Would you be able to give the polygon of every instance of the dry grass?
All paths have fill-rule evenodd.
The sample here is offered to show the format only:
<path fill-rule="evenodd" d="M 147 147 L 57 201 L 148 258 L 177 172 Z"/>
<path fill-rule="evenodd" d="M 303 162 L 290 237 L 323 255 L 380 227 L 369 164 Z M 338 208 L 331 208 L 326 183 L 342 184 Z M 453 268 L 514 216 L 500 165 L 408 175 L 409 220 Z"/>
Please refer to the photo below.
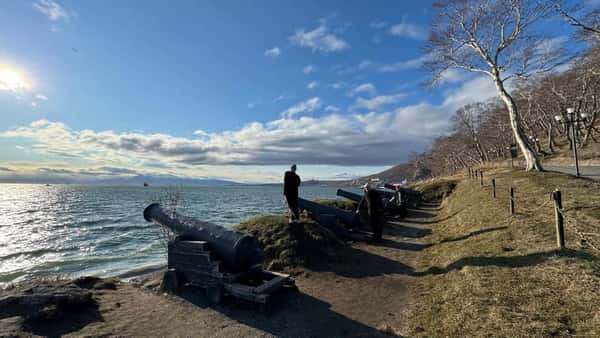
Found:
<path fill-rule="evenodd" d="M 424 250 L 416 275 L 417 292 L 415 304 L 410 316 L 410 336 L 511 336 L 571 336 L 600 337 L 600 253 L 581 242 L 575 227 L 581 232 L 600 233 L 600 183 L 579 179 L 556 173 L 528 173 L 506 169 L 492 169 L 485 172 L 485 188 L 480 188 L 478 180 L 462 179 L 449 197 L 444 200 L 437 222 L 432 225 L 431 246 Z M 553 209 L 548 194 L 557 187 L 563 193 L 563 204 L 567 218 L 566 233 L 567 250 L 556 251 Z M 511 184 L 515 187 L 516 216 L 508 216 L 508 188 Z M 492 199 L 490 181 L 493 176 L 497 182 L 497 199 Z M 430 182 L 430 186 L 437 190 L 436 185 Z"/>
<path fill-rule="evenodd" d="M 345 246 L 333 233 L 312 220 L 302 215 L 301 222 L 289 224 L 287 216 L 279 215 L 272 216 L 261 216 L 249 219 L 235 226 L 233 229 L 248 233 L 256 237 L 263 249 L 265 256 L 265 268 L 272 270 L 284 270 L 291 267 L 300 266 L 310 266 L 321 262 L 334 254 L 339 249 Z"/>

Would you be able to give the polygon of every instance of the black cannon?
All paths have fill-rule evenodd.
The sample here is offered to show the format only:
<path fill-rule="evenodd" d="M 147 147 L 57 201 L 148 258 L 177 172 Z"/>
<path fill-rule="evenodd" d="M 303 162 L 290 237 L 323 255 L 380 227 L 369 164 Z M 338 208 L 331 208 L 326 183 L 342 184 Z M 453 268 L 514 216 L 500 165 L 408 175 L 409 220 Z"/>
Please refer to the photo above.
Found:
<path fill-rule="evenodd" d="M 358 203 L 362 200 L 363 196 L 363 195 L 347 191 L 342 189 L 338 189 L 336 193 L 337 196 L 344 197 L 350 200 Z"/>
<path fill-rule="evenodd" d="M 345 226 L 340 225 L 340 223 L 352 228 L 360 226 L 361 224 L 359 217 L 354 213 L 334 207 L 328 206 L 301 198 L 299 198 L 299 208 L 305 210 L 309 211 L 318 223 L 334 232 L 338 236 L 343 238 L 348 236 Z"/>
<path fill-rule="evenodd" d="M 153 222 L 166 227 L 178 235 L 182 239 L 196 241 L 203 241 L 207 242 L 211 249 L 233 270 L 244 270 L 254 265 L 262 263 L 263 259 L 263 254 L 256 239 L 252 236 L 235 231 L 229 230 L 218 225 L 197 220 L 191 217 L 183 216 L 166 211 L 159 203 L 153 203 L 144 210 L 144 218 L 149 222 Z"/>
<path fill-rule="evenodd" d="M 271 294 L 285 287 L 295 287 L 294 282 L 288 275 L 262 270 L 263 254 L 256 239 L 252 236 L 227 229 L 221 226 L 169 212 L 159 204 L 155 203 L 148 206 L 144 211 L 144 217 L 147 221 L 156 223 L 169 229 L 179 236 L 168 243 L 168 269 L 163 278 L 163 288 L 179 294 L 183 286 L 187 285 L 204 288 L 210 302 L 219 303 L 224 295 L 229 295 L 258 303 L 265 307 Z"/>
<path fill-rule="evenodd" d="M 377 189 L 377 191 L 381 197 L 383 205 L 387 214 L 392 215 L 399 215 L 403 217 L 406 213 L 406 206 L 405 208 L 406 201 L 402 199 L 403 194 L 399 191 L 390 191 L 381 189 Z M 363 198 L 363 195 L 358 194 L 341 189 L 337 189 L 337 195 L 343 197 L 347 198 L 360 204 Z"/>

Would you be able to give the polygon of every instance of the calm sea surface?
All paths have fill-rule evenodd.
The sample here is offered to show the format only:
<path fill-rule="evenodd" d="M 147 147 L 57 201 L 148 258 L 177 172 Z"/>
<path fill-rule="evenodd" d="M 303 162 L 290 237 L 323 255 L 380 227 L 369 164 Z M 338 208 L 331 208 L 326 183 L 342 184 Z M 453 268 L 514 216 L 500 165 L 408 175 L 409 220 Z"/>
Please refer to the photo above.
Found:
<path fill-rule="evenodd" d="M 86 275 L 115 276 L 129 271 L 155 266 L 166 263 L 166 253 L 159 227 L 144 220 L 142 214 L 144 207 L 151 202 L 164 200 L 166 195 L 180 194 L 184 202 L 186 214 L 221 225 L 230 226 L 253 216 L 286 212 L 286 207 L 279 186 L 192 187 L 186 188 L 138 187 L 114 187 L 59 185 L 0 184 L 0 284 L 22 280 L 34 276 L 66 275 L 71 276 Z M 335 198 L 336 187 L 307 186 L 301 188 L 301 197 L 312 199 L 321 197 Z"/>

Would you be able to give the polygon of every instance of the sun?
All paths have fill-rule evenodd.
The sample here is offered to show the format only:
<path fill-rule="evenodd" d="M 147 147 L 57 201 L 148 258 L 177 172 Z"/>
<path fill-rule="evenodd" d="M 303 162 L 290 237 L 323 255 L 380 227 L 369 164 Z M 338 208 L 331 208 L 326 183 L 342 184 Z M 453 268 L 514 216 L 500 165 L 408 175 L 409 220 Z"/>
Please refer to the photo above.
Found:
<path fill-rule="evenodd" d="M 8 67 L 4 67 L 0 66 L 0 90 L 17 91 L 26 90 L 30 88 L 30 85 L 23 74 L 13 69 Z"/>

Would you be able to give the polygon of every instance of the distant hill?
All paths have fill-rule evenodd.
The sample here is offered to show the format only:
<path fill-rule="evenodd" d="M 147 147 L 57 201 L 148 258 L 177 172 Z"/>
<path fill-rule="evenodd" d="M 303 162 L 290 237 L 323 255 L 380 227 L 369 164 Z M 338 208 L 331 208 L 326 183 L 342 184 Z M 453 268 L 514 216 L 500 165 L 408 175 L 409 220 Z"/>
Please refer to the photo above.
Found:
<path fill-rule="evenodd" d="M 172 186 L 176 185 L 187 186 L 221 186 L 242 185 L 242 183 L 224 180 L 214 179 L 206 179 L 188 178 L 171 175 L 138 175 L 130 177 L 125 177 L 111 178 L 94 182 L 92 184 L 123 185 L 142 185 L 147 182 L 149 186 Z"/>
<path fill-rule="evenodd" d="M 213 179 L 190 178 L 171 175 L 137 175 L 133 176 L 91 177 L 86 177 L 70 175 L 56 175 L 47 177 L 27 177 L 19 176 L 5 177 L 0 179 L 0 183 L 7 183 L 62 184 L 80 184 L 103 185 L 115 185 L 138 186 L 143 186 L 145 182 L 150 186 L 228 186 L 243 185 L 245 184 L 232 181 Z"/>
<path fill-rule="evenodd" d="M 398 183 L 404 181 L 405 179 L 410 181 L 414 179 L 415 175 L 415 169 L 414 164 L 410 163 L 402 163 L 386 170 L 378 173 L 367 176 L 351 181 L 353 185 L 360 185 L 365 183 L 373 179 L 377 178 L 385 182 L 391 182 Z"/>

